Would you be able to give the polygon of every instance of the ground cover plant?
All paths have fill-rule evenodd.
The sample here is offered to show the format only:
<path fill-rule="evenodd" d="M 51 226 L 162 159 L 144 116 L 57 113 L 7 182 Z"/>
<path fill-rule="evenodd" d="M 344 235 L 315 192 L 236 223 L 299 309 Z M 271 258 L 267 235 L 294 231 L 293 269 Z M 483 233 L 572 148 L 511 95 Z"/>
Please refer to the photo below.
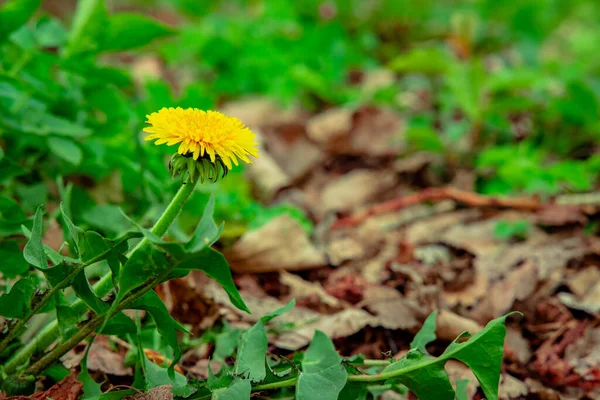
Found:
<path fill-rule="evenodd" d="M 0 4 L 0 383 L 3 396 L 62 399 L 174 398 L 199 399 L 579 399 L 600 397 L 598 193 L 599 88 L 594 43 L 600 39 L 597 2 L 521 0 L 500 6 L 497 2 L 317 1 L 76 1 L 9 0 Z"/>

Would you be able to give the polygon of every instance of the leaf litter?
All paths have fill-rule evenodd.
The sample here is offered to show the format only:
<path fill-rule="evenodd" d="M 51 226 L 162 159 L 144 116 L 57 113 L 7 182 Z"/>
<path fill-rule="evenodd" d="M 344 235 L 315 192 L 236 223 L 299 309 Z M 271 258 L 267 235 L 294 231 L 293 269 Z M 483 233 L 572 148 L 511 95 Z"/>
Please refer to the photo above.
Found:
<path fill-rule="evenodd" d="M 277 216 L 256 229 L 245 231 L 233 245 L 222 249 L 235 274 L 234 278 L 252 314 L 245 314 L 231 306 L 225 291 L 198 271 L 156 289 L 176 319 L 189 325 L 194 337 L 223 324 L 242 331 L 295 298 L 297 305 L 269 325 L 267 352 L 289 356 L 308 345 L 318 331 L 332 338 L 343 357 L 362 352 L 375 359 L 400 358 L 409 349 L 412 339 L 432 311 L 438 310 L 434 340 L 426 349 L 437 357 L 449 343 L 466 331 L 476 335 L 491 320 L 516 309 L 525 315 L 509 319 L 500 387 L 500 399 L 598 398 L 600 383 L 600 283 L 599 244 L 584 232 L 584 224 L 597 218 L 597 209 L 574 204 L 544 203 L 535 198 L 495 199 L 467 191 L 468 180 L 453 181 L 462 188 L 453 188 L 435 167 L 440 161 L 422 152 L 397 160 L 392 156 L 402 149 L 405 129 L 401 116 L 383 109 L 334 109 L 311 116 L 297 110 L 273 113 L 276 106 L 260 98 L 223 106 L 238 111 L 240 118 L 261 134 L 264 158 L 247 172 L 259 199 L 270 204 L 289 202 L 303 209 L 315 226 L 310 232 L 288 215 Z M 216 346 L 208 344 L 186 352 L 179 364 L 183 372 L 206 379 L 209 366 L 216 371 L 232 358 L 214 360 Z M 131 370 L 115 367 L 124 356 L 97 342 L 92 349 L 98 359 L 88 365 L 111 379 Z M 466 390 L 470 399 L 482 399 L 483 392 L 471 370 L 459 361 L 450 360 L 444 365 L 453 383 L 468 378 Z M 502 232 L 516 223 L 526 227 L 518 234 Z M 386 392 L 380 398 L 406 398 L 396 393 Z M 161 354 L 153 360 L 161 363 Z"/>

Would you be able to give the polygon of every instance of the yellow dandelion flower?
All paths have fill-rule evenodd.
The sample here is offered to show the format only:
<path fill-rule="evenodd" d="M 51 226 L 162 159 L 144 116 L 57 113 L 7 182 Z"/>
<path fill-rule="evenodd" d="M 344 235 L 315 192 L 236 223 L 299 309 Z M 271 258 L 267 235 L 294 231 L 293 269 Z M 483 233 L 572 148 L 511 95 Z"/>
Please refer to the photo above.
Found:
<path fill-rule="evenodd" d="M 208 157 L 213 164 L 220 158 L 226 167 L 231 169 L 233 164 L 238 165 L 238 158 L 247 163 L 252 163 L 248 156 L 259 157 L 255 134 L 238 119 L 215 111 L 205 111 L 194 108 L 183 109 L 179 108 L 164 108 L 147 116 L 147 123 L 151 125 L 144 128 L 144 132 L 151 133 L 144 140 L 156 140 L 155 145 L 166 144 L 170 146 L 179 144 L 178 154 L 191 157 L 195 160 Z"/>

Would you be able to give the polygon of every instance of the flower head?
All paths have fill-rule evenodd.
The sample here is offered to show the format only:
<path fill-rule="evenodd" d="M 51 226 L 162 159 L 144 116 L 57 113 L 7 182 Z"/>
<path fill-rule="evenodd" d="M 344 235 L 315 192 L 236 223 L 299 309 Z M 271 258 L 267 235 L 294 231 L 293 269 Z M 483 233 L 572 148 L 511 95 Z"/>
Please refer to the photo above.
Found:
<path fill-rule="evenodd" d="M 249 156 L 258 157 L 258 152 L 256 138 L 253 132 L 248 128 L 237 118 L 227 116 L 215 111 L 205 111 L 194 108 L 183 109 L 179 108 L 164 108 L 147 116 L 147 123 L 151 125 L 144 128 L 144 132 L 151 133 L 144 139 L 149 140 L 156 140 L 155 145 L 166 144 L 170 146 L 179 144 L 178 154 L 198 160 L 199 158 L 209 160 L 213 163 L 221 161 L 228 169 L 232 169 L 232 164 L 238 165 L 238 158 L 247 163 L 251 163 Z"/>

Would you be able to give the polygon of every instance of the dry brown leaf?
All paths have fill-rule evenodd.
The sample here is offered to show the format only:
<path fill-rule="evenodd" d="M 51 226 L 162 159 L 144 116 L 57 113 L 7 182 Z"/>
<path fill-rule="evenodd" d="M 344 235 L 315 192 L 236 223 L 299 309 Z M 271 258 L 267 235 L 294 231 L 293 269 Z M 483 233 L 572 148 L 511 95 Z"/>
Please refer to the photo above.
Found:
<path fill-rule="evenodd" d="M 77 400 L 81 392 L 83 385 L 78 380 L 77 373 L 72 373 L 61 381 L 52 386 L 48 390 L 36 393 L 30 396 L 24 396 L 4 397 L 4 394 L 0 394 L 0 399 L 27 400 L 44 400 L 48 399 L 61 400 Z"/>
<path fill-rule="evenodd" d="M 530 393 L 537 394 L 540 399 L 545 400 L 565 400 L 558 391 L 547 387 L 543 385 L 540 381 L 529 378 L 525 378 L 525 383 Z"/>
<path fill-rule="evenodd" d="M 508 374 L 502 374 L 499 390 L 499 400 L 510 400 L 518 398 L 525 396 L 529 393 L 529 389 L 525 383 L 512 376 Z"/>
<path fill-rule="evenodd" d="M 288 286 L 290 289 L 289 297 L 297 300 L 313 296 L 319 299 L 322 303 L 332 307 L 339 307 L 342 305 L 340 300 L 326 292 L 320 284 L 307 281 L 298 276 L 285 271 L 280 271 L 280 280 L 281 284 Z"/>
<path fill-rule="evenodd" d="M 478 271 L 485 273 L 491 280 L 499 279 L 506 274 L 516 265 L 528 259 L 534 260 L 538 267 L 539 279 L 545 279 L 549 277 L 553 271 L 564 269 L 570 260 L 581 258 L 591 251 L 585 241 L 578 237 L 565 238 L 559 235 L 555 235 L 550 237 L 541 239 L 529 240 L 523 243 L 503 247 L 488 253 L 478 256 L 475 260 L 475 265 Z"/>
<path fill-rule="evenodd" d="M 354 115 L 355 122 L 352 133 L 347 144 L 349 148 L 346 152 L 357 155 L 366 155 L 378 157 L 385 156 L 390 156 L 395 157 L 403 151 L 406 145 L 404 132 L 405 126 L 403 119 L 399 113 L 389 108 L 383 108 L 365 107 L 357 111 Z"/>
<path fill-rule="evenodd" d="M 600 279 L 600 269 L 596 266 L 590 266 L 578 271 L 572 275 L 567 279 L 566 284 L 575 296 L 582 298 Z"/>
<path fill-rule="evenodd" d="M 521 212 L 511 211 L 507 211 L 499 214 L 493 219 L 478 220 L 473 222 L 463 220 L 461 224 L 454 225 L 443 234 L 441 241 L 457 248 L 464 249 L 477 256 L 484 255 L 494 250 L 505 246 L 505 242 L 496 238 L 494 234 L 496 225 L 499 220 L 513 221 L 526 220 L 532 222 L 532 215 Z M 532 226 L 528 233 L 528 238 L 538 238 L 547 236 L 541 230 Z"/>
<path fill-rule="evenodd" d="M 253 182 L 255 189 L 256 187 L 255 193 L 259 199 L 268 202 L 275 196 L 280 189 L 289 185 L 291 181 L 290 179 L 270 155 L 269 153 L 263 150 L 260 157 L 252 162 L 254 163 L 248 168 L 247 177 Z"/>
<path fill-rule="evenodd" d="M 307 132 L 309 138 L 325 147 L 347 135 L 352 128 L 353 120 L 353 111 L 345 108 L 336 108 L 321 113 L 309 119 L 306 126 Z"/>
<path fill-rule="evenodd" d="M 325 214 L 332 211 L 349 211 L 367 203 L 377 195 L 393 187 L 396 182 L 396 177 L 383 171 L 375 171 L 363 169 L 358 169 L 337 178 L 330 180 L 321 191 L 321 197 L 317 209 L 321 215 Z"/>
<path fill-rule="evenodd" d="M 223 362 L 215 360 L 201 359 L 196 362 L 196 364 L 191 367 L 186 368 L 187 371 L 194 374 L 198 379 L 204 379 L 208 378 L 209 374 L 209 366 L 212 371 L 215 375 L 219 373 L 223 365 Z"/>
<path fill-rule="evenodd" d="M 368 286 L 364 293 L 364 300 L 360 303 L 370 311 L 375 314 L 378 324 L 379 325 L 388 329 L 402 329 L 406 330 L 420 326 L 419 320 L 422 318 L 423 311 L 415 300 L 405 297 L 395 289 L 384 286 Z"/>
<path fill-rule="evenodd" d="M 350 237 L 342 237 L 337 239 L 333 239 L 327 246 L 327 253 L 330 265 L 338 266 L 342 264 L 343 262 L 362 258 L 365 254 L 365 250 L 359 241 Z"/>
<path fill-rule="evenodd" d="M 303 270 L 321 267 L 327 264 L 324 254 L 315 248 L 309 239 L 307 234 L 298 222 L 286 215 L 281 215 L 271 220 L 265 225 L 256 230 L 247 232 L 238 240 L 232 248 L 224 252 L 227 259 L 232 268 L 238 272 L 252 272 L 259 273 L 283 270 Z"/>
<path fill-rule="evenodd" d="M 445 369 L 453 386 L 456 386 L 456 381 L 467 379 L 469 382 L 467 388 L 467 393 L 469 398 L 473 398 L 477 390 L 478 386 L 477 380 L 471 369 L 461 362 L 454 360 L 449 360 L 445 365 Z"/>
<path fill-rule="evenodd" d="M 595 284 L 583 297 L 579 298 L 569 293 L 559 293 L 558 296 L 562 303 L 569 307 L 573 309 L 584 311 L 596 315 L 600 314 L 600 282 L 597 281 Z"/>
<path fill-rule="evenodd" d="M 482 274 L 475 272 L 475 277 L 472 283 L 458 290 L 445 290 L 440 294 L 445 304 L 452 308 L 458 305 L 469 307 L 474 305 L 475 303 L 488 294 L 489 286 L 489 280 Z"/>
<path fill-rule="evenodd" d="M 316 322 L 310 324 L 297 326 L 294 330 L 285 332 L 278 336 L 274 342 L 275 345 L 286 350 L 297 350 L 307 345 L 312 340 L 315 330 L 319 330 L 323 332 L 333 339 L 349 336 L 358 332 L 366 326 L 377 326 L 379 322 L 375 317 L 362 310 L 354 308 L 349 308 L 340 312 L 334 314 L 321 316 Z M 288 320 L 282 316 L 281 320 Z"/>
<path fill-rule="evenodd" d="M 133 396 L 125 397 L 124 400 L 173 400 L 174 398 L 173 394 L 172 385 L 162 385 L 151 389 L 145 393 L 140 393 Z"/>
<path fill-rule="evenodd" d="M 505 343 L 507 347 L 511 350 L 520 362 L 524 364 L 528 362 L 531 358 L 533 354 L 529 343 L 523 336 L 520 330 L 517 330 L 511 327 L 508 327 L 506 332 Z"/>
<path fill-rule="evenodd" d="M 268 150 L 272 157 L 291 180 L 296 181 L 307 175 L 316 167 L 324 161 L 325 154 L 318 146 L 311 142 L 306 136 L 302 125 L 295 128 L 291 127 L 284 129 L 280 127 L 275 134 L 264 137 L 268 142 Z"/>
<path fill-rule="evenodd" d="M 455 340 L 460 334 L 466 331 L 473 335 L 484 328 L 475 321 L 446 310 L 441 310 L 438 314 L 437 320 L 436 333 L 437 338 L 442 340 L 451 341 Z"/>
<path fill-rule="evenodd" d="M 537 264 L 532 260 L 526 260 L 524 263 L 513 270 L 507 275 L 505 279 L 493 283 L 489 288 L 488 293 L 469 315 L 479 321 L 488 320 L 499 317 L 511 311 L 515 300 L 523 300 L 532 295 L 538 285 L 539 277 Z"/>
<path fill-rule="evenodd" d="M 131 368 L 124 365 L 125 354 L 121 352 L 111 350 L 108 346 L 107 342 L 103 337 L 99 337 L 92 345 L 89 352 L 87 363 L 88 370 L 102 372 L 109 375 L 122 376 L 132 376 L 133 372 Z M 76 354 L 73 350 L 63 360 L 63 364 L 68 368 L 75 368 L 79 366 L 85 353 L 84 350 Z"/>
<path fill-rule="evenodd" d="M 565 351 L 565 360 L 569 362 L 574 368 L 574 372 L 581 376 L 585 380 L 586 378 L 590 380 L 597 380 L 598 376 L 593 374 L 593 370 L 595 369 L 597 373 L 600 368 L 600 328 L 593 329 L 587 329 L 584 334 L 574 343 L 568 346 Z"/>
<path fill-rule="evenodd" d="M 438 242 L 445 236 L 445 231 L 455 226 L 463 223 L 467 220 L 476 218 L 481 215 L 481 211 L 476 209 L 471 209 L 435 215 L 424 219 L 419 220 L 406 228 L 406 239 L 411 243 L 416 244 Z"/>
<path fill-rule="evenodd" d="M 265 97 L 249 97 L 242 99 L 227 103 L 220 109 L 224 114 L 236 117 L 249 127 L 253 129 L 258 129 L 276 126 L 298 120 L 301 116 L 301 111 L 296 108 L 283 109 L 274 101 Z"/>

